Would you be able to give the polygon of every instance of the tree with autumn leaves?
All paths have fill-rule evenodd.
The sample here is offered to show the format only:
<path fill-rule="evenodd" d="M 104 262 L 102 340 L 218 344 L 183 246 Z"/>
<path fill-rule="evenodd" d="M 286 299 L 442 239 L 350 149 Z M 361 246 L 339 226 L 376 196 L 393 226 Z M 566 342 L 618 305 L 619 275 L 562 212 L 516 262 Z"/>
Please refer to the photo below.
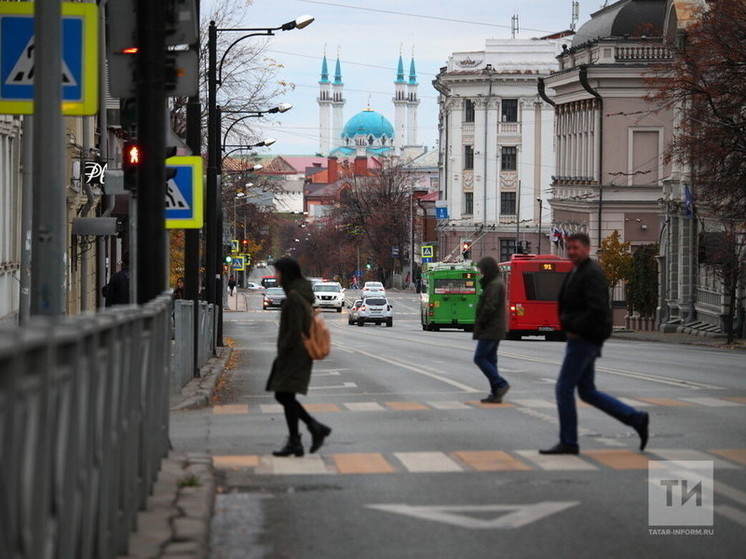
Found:
<path fill-rule="evenodd" d="M 711 255 L 705 262 L 722 280 L 728 300 L 726 330 L 732 340 L 738 292 L 746 277 L 746 3 L 742 0 L 705 1 L 689 23 L 669 32 L 669 45 L 673 55 L 671 61 L 659 67 L 649 80 L 651 101 L 675 109 L 678 117 L 673 142 L 667 157 L 680 163 L 690 170 L 693 196 L 690 202 L 696 210 L 689 212 L 717 237 L 717 243 L 709 242 Z"/>

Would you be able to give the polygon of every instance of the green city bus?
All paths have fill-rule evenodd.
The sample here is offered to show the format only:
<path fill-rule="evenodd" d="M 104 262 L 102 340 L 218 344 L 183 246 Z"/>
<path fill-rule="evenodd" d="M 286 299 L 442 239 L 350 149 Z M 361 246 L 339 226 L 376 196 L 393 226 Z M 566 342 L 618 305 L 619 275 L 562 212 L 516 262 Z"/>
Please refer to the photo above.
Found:
<path fill-rule="evenodd" d="M 474 327 L 477 301 L 481 291 L 479 280 L 480 275 L 477 269 L 472 265 L 444 263 L 429 264 L 427 269 L 423 274 L 423 282 L 421 298 L 421 322 L 423 330 L 430 331 L 437 331 L 443 328 L 454 328 L 472 332 Z"/>

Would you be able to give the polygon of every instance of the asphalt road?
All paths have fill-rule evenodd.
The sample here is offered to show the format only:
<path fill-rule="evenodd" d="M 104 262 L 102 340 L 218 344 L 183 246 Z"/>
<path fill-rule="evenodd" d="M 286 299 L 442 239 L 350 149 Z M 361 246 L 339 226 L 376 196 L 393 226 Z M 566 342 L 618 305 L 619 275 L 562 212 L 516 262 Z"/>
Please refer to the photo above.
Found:
<path fill-rule="evenodd" d="M 651 413 L 651 439 L 646 453 L 638 453 L 636 433 L 594 408 L 580 408 L 581 456 L 544 459 L 535 451 L 557 442 L 557 424 L 553 390 L 565 344 L 535 340 L 500 343 L 499 367 L 512 386 L 505 405 L 484 407 L 475 403 L 486 394 L 486 382 L 471 361 L 474 342 L 462 331 L 423 332 L 420 327 L 418 297 L 410 294 L 391 295 L 395 309 L 394 328 L 348 326 L 346 314 L 324 313 L 333 334 L 333 355 L 316 365 L 310 394 L 302 400 L 317 417 L 335 430 L 319 455 L 284 459 L 269 458 L 272 450 L 282 445 L 287 434 L 282 415 L 264 386 L 274 354 L 278 311 L 261 311 L 259 294 L 240 294 L 248 311 L 226 311 L 225 335 L 234 342 L 238 358 L 221 406 L 172 414 L 172 440 L 176 449 L 212 453 L 222 479 L 213 528 L 213 558 L 354 558 L 633 557 L 743 557 L 746 535 L 746 356 L 745 352 L 649 342 L 610 339 L 598 364 L 597 386 Z M 681 527 L 648 525 L 649 462 L 663 460 L 701 460 L 715 463 L 714 524 L 678 534 L 658 532 Z M 685 471 L 692 462 L 678 463 Z"/>

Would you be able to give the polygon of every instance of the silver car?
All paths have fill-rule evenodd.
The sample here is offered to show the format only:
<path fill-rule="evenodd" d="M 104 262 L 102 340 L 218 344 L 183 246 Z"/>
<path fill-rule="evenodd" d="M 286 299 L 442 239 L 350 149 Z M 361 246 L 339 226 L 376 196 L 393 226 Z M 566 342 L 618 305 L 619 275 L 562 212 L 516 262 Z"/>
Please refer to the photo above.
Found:
<path fill-rule="evenodd" d="M 280 308 L 287 297 L 283 288 L 275 287 L 271 287 L 266 290 L 263 299 L 263 309 L 266 310 L 270 308 Z"/>
<path fill-rule="evenodd" d="M 356 324 L 361 327 L 368 323 L 373 323 L 377 325 L 386 324 L 387 327 L 393 327 L 393 307 L 388 300 L 384 296 L 376 295 L 373 295 L 363 298 L 361 303 L 356 312 Z"/>
<path fill-rule="evenodd" d="M 362 299 L 357 299 L 352 305 L 349 310 L 348 315 L 348 325 L 353 325 L 357 322 L 359 309 L 362 305 L 363 301 Z"/>

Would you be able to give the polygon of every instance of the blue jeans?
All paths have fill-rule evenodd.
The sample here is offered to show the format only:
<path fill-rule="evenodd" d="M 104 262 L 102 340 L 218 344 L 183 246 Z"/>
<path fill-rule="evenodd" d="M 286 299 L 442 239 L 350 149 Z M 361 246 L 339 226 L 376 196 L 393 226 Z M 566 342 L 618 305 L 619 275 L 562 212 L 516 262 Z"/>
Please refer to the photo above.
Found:
<path fill-rule="evenodd" d="M 578 338 L 570 338 L 567 343 L 567 347 L 565 356 L 556 386 L 556 395 L 560 424 L 560 442 L 574 447 L 578 447 L 577 422 L 577 412 L 574 392 L 576 387 L 581 400 L 605 412 L 625 424 L 635 427 L 639 425 L 643 417 L 642 413 L 607 394 L 597 390 L 594 381 L 595 372 L 594 363 L 596 359 L 600 354 L 600 347 Z"/>
<path fill-rule="evenodd" d="M 478 340 L 474 357 L 474 362 L 488 379 L 492 390 L 503 387 L 509 384 L 499 373 L 497 367 L 497 353 L 499 341 L 495 340 Z"/>

